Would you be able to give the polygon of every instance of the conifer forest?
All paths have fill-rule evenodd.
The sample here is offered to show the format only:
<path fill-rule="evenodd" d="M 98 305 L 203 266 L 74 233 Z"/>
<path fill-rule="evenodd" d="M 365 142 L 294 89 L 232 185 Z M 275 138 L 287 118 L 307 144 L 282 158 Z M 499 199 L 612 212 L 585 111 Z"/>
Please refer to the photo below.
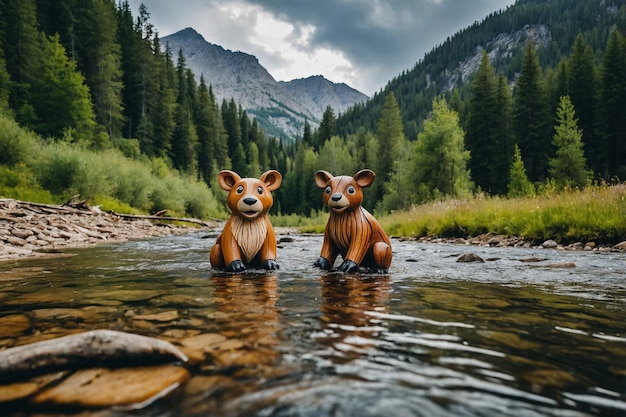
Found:
<path fill-rule="evenodd" d="M 366 193 L 364 207 L 384 214 L 443 197 L 461 198 L 477 193 L 499 196 L 530 195 L 542 187 L 573 188 L 596 182 L 615 183 L 626 177 L 626 0 L 522 0 L 455 34 L 422 57 L 415 57 L 415 66 L 392 79 L 371 98 L 340 115 L 328 106 L 318 127 L 307 123 L 298 138 L 267 136 L 235 99 L 218 101 L 206 80 L 194 76 L 180 51 L 172 50 L 160 41 L 158 29 L 150 23 L 150 11 L 143 5 L 135 17 L 126 1 L 104 0 L 0 0 L 0 124 L 5 133 L 0 136 L 0 194 L 24 186 L 39 188 L 55 199 L 77 191 L 109 198 L 149 212 L 170 206 L 175 188 L 192 188 L 203 199 L 185 201 L 179 212 L 203 217 L 219 213 L 224 198 L 215 178 L 221 169 L 232 169 L 242 176 L 257 177 L 270 168 L 283 174 L 284 184 L 276 191 L 273 212 L 308 216 L 324 208 L 312 175 L 319 169 L 348 176 L 365 167 L 376 171 L 376 180 Z M 144 166 L 156 180 L 174 172 L 182 183 L 169 187 L 154 186 L 142 201 L 135 201 L 141 193 L 120 185 L 103 187 L 122 159 Z M 505 52 L 488 46 L 498 34 L 511 34 L 533 25 L 547 27 L 551 36 L 546 40 L 525 39 L 517 48 Z M 474 73 L 454 76 L 456 65 L 479 50 L 480 62 Z M 103 167 L 94 161 L 91 170 L 99 169 L 100 181 L 78 175 L 87 158 L 106 161 Z M 200 205 L 213 206 L 213 212 L 196 208 Z M 120 182 L 138 180 L 132 173 Z"/>

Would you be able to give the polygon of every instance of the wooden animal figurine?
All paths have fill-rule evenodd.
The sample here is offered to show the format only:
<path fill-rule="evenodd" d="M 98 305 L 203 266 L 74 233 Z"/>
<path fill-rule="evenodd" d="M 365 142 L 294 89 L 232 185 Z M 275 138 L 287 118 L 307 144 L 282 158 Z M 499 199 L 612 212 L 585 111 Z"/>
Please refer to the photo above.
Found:
<path fill-rule="evenodd" d="M 273 204 L 273 198 L 271 192 L 279 188 L 282 181 L 282 175 L 276 170 L 270 170 L 261 175 L 260 179 L 250 178 L 241 178 L 236 172 L 224 170 L 218 174 L 218 181 L 221 188 L 228 192 L 227 205 L 231 211 L 231 215 L 216 242 L 210 251 L 210 263 L 217 268 L 222 268 L 230 272 L 243 272 L 250 266 L 259 266 L 268 270 L 278 270 L 279 266 L 276 261 L 276 237 L 271 223 L 267 215 Z"/>
<path fill-rule="evenodd" d="M 391 263 L 392 255 L 390 239 L 376 219 L 362 206 L 363 196 L 362 188 L 370 186 L 374 181 L 375 173 L 367 168 L 357 172 L 353 177 L 347 176 L 334 176 L 326 171 L 320 170 L 315 173 L 315 181 L 317 186 L 323 190 L 323 200 L 330 210 L 330 216 L 326 226 L 321 254 L 314 264 L 317 267 L 327 270 L 331 269 L 338 254 L 342 255 L 343 261 L 337 270 L 349 273 L 358 272 L 361 265 L 377 271 L 386 273 Z"/>

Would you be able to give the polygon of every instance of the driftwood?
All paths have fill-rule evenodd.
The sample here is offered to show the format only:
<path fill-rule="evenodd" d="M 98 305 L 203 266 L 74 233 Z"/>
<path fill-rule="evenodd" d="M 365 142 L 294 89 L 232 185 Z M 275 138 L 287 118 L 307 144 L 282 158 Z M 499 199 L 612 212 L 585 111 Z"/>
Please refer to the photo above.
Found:
<path fill-rule="evenodd" d="M 0 352 L 0 379 L 13 378 L 26 374 L 31 374 L 51 370 L 84 368 L 96 364 L 100 366 L 107 363 L 118 363 L 132 361 L 136 363 L 157 362 L 167 360 L 188 361 L 186 355 L 168 342 L 154 338 L 124 332 L 108 330 L 94 330 L 86 332 L 11 348 Z"/>
<path fill-rule="evenodd" d="M 48 213 L 63 214 L 71 213 L 82 214 L 97 214 L 102 213 L 98 207 L 92 207 L 87 204 L 88 199 L 77 201 L 79 194 L 73 196 L 61 205 L 55 205 L 31 202 L 9 199 L 0 199 L 0 205 L 4 202 L 12 202 L 20 206 L 39 213 L 43 211 Z M 163 216 L 168 210 L 162 210 L 152 215 L 140 215 L 117 213 L 113 211 L 109 212 L 112 215 L 125 219 L 139 219 L 156 220 L 177 221 L 197 224 L 208 227 L 212 227 L 211 224 L 202 220 L 193 218 L 186 218 Z M 216 219 L 210 219 L 214 221 L 221 221 Z"/>
<path fill-rule="evenodd" d="M 124 214 L 113 212 L 110 213 L 113 215 L 118 216 L 127 219 L 137 219 L 160 220 L 164 220 L 185 222 L 198 224 L 209 227 L 212 225 L 202 220 L 191 218 L 183 218 L 173 217 L 158 215 L 140 215 Z"/>

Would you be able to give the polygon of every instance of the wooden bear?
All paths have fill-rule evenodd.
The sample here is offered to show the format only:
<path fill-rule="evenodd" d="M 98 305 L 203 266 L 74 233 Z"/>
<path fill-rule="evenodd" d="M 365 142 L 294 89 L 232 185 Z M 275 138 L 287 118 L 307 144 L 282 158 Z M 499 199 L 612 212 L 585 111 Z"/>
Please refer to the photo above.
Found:
<path fill-rule="evenodd" d="M 230 272 L 243 272 L 250 266 L 273 270 L 279 269 L 276 259 L 276 236 L 267 214 L 273 204 L 273 198 L 271 192 L 279 188 L 282 181 L 282 175 L 276 170 L 270 170 L 261 175 L 260 179 L 250 178 L 241 178 L 236 172 L 224 170 L 218 174 L 218 181 L 221 188 L 228 192 L 227 205 L 231 211 L 231 215 L 216 242 L 210 251 L 210 263 L 217 268 L 222 268 Z"/>
<path fill-rule="evenodd" d="M 367 168 L 357 172 L 353 177 L 347 176 L 334 176 L 326 171 L 320 170 L 315 173 L 315 181 L 317 186 L 323 190 L 323 200 L 330 210 L 330 216 L 326 226 L 320 257 L 315 261 L 314 266 L 327 270 L 331 269 L 338 254 L 342 255 L 343 261 L 337 270 L 349 273 L 358 272 L 361 265 L 379 272 L 387 272 L 392 260 L 392 253 L 390 239 L 376 219 L 362 206 L 363 194 L 362 188 L 370 186 L 374 181 L 375 173 Z"/>

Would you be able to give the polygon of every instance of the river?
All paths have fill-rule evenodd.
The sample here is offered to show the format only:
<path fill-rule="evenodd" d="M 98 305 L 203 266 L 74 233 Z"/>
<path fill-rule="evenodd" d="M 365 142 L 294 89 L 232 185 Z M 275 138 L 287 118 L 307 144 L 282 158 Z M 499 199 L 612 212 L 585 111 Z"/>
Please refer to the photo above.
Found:
<path fill-rule="evenodd" d="M 211 270 L 207 254 L 215 238 L 199 232 L 70 250 L 70 256 L 0 263 L 0 328 L 9 318 L 26 317 L 23 327 L 0 330 L 0 348 L 27 343 L 47 334 L 60 336 L 81 329 L 109 328 L 165 339 L 174 343 L 197 334 L 221 335 L 230 348 L 212 351 L 203 360 L 187 366 L 192 378 L 168 396 L 136 411 L 116 408 L 78 410 L 32 407 L 27 403 L 1 404 L 3 416 L 154 416 L 554 416 L 626 416 L 626 255 L 621 253 L 465 246 L 392 240 L 394 258 L 388 275 L 347 275 L 325 272 L 313 267 L 323 240 L 319 235 L 286 235 L 278 250 L 279 271 L 228 275 Z M 487 262 L 457 263 L 458 256 L 467 253 L 477 254 Z"/>

